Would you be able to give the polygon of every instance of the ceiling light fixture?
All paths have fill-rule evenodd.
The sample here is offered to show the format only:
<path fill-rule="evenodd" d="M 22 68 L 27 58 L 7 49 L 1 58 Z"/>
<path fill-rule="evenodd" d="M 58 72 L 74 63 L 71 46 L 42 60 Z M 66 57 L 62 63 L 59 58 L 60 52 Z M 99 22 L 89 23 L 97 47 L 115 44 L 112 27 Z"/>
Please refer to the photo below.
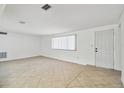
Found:
<path fill-rule="evenodd" d="M 23 21 L 19 21 L 20 24 L 25 24 L 27 22 Z"/>

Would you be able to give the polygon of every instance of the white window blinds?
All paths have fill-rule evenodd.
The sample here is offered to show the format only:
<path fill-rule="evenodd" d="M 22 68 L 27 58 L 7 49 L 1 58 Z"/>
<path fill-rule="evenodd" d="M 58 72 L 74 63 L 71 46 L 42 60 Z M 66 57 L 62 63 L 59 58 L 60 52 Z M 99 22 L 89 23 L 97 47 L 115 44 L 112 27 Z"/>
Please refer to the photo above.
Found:
<path fill-rule="evenodd" d="M 70 50 L 75 50 L 76 49 L 75 46 L 76 45 L 75 42 L 76 42 L 75 38 L 76 40 L 75 35 L 72 35 L 68 36 L 60 37 L 52 38 L 52 47 L 53 49 L 57 49 Z"/>

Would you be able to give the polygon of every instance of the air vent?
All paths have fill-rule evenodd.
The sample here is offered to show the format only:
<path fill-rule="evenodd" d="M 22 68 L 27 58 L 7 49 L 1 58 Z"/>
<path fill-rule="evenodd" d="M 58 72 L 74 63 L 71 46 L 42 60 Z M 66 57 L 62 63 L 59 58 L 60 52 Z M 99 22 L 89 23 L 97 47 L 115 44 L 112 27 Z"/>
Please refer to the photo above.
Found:
<path fill-rule="evenodd" d="M 7 58 L 7 52 L 0 52 L 0 58 Z"/>
<path fill-rule="evenodd" d="M 40 8 L 44 9 L 42 10 L 47 10 L 51 8 L 52 7 L 48 4 L 46 4 Z"/>
<path fill-rule="evenodd" d="M 24 21 L 19 21 L 20 24 L 26 24 L 26 22 Z"/>
<path fill-rule="evenodd" d="M 0 34 L 5 35 L 7 35 L 7 32 L 0 32 Z"/>

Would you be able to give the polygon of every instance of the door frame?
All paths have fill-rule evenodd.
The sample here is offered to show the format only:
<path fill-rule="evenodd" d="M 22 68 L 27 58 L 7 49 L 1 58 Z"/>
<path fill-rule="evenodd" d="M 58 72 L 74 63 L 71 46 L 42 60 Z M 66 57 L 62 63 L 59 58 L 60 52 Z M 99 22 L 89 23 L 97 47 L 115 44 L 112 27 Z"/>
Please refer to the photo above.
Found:
<path fill-rule="evenodd" d="M 114 27 L 113 29 L 109 29 L 103 30 L 95 31 L 94 36 L 95 40 L 94 38 L 94 46 L 95 58 L 95 67 L 97 67 L 96 64 L 96 48 L 95 50 L 96 46 L 96 32 L 109 30 L 114 30 L 112 31 L 113 33 L 113 64 L 112 68 L 107 68 L 110 69 L 115 69 L 115 55 L 114 57 L 115 53 L 115 32 L 113 31 L 115 31 Z M 103 66 L 102 68 L 104 68 Z"/>

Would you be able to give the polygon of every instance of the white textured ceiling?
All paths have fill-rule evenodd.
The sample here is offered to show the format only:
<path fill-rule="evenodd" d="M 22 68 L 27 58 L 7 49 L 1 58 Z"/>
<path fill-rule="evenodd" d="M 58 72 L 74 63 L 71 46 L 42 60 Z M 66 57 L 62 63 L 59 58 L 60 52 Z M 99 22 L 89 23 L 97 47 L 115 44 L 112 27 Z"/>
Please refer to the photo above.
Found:
<path fill-rule="evenodd" d="M 70 4 L 51 4 L 52 8 L 47 11 L 42 10 L 40 7 L 44 5 L 37 4 L 35 5 L 31 4 L 33 5 L 27 4 L 29 5 L 24 4 L 20 5 L 20 4 L 11 5 L 13 4 L 10 5 L 6 5 L 6 7 L 1 17 L 0 26 L 4 28 L 9 31 L 19 32 L 24 33 L 34 34 L 43 35 L 60 33 L 67 32 L 78 29 L 85 29 L 100 26 L 105 25 L 109 25 L 117 23 L 119 19 L 121 13 L 124 7 L 124 5 L 96 5 Z M 20 24 L 19 21 L 24 21 L 27 23 L 25 24 Z"/>

